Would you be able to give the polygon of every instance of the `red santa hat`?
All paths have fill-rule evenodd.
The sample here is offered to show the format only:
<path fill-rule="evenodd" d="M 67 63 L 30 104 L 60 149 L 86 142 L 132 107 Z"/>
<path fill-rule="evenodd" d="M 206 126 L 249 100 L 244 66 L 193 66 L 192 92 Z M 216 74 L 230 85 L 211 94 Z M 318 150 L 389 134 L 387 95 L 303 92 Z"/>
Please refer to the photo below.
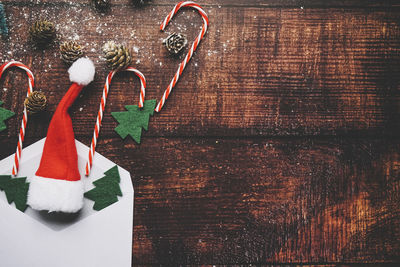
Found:
<path fill-rule="evenodd" d="M 30 183 L 28 195 L 28 205 L 34 209 L 39 210 L 55 211 L 69 213 L 73 213 L 79 211 L 83 205 L 83 196 L 84 192 L 83 183 L 78 168 L 78 159 L 71 119 L 68 113 L 68 108 L 72 105 L 84 86 L 88 85 L 94 78 L 95 70 L 93 62 L 86 58 L 80 58 L 68 69 L 70 81 L 74 82 L 60 102 L 53 116 L 49 126 L 41 160 L 40 165 L 34 177 L 30 179 Z"/>

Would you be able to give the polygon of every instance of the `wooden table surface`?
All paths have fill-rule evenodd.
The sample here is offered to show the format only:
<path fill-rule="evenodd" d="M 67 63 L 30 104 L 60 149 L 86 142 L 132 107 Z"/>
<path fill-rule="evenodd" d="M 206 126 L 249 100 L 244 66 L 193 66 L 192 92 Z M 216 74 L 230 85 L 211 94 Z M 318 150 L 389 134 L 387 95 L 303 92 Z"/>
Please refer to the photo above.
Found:
<path fill-rule="evenodd" d="M 210 28 L 162 111 L 151 118 L 148 131 L 143 133 L 142 144 L 138 145 L 131 139 L 123 140 L 112 130 L 118 125 L 109 112 L 124 110 L 125 105 L 136 104 L 139 94 L 139 80 L 130 74 L 118 74 L 112 85 L 99 139 L 97 151 L 131 172 L 135 190 L 133 249 L 133 265 L 231 264 L 300 263 L 321 264 L 350 263 L 400 263 L 400 27 L 400 4 L 396 1 L 351 0 L 347 1 L 299 0 L 203 0 L 198 2 L 209 15 Z M 77 139 L 89 146 L 107 69 L 102 57 L 101 47 L 108 39 L 125 43 L 134 49 L 134 66 L 141 70 L 148 80 L 147 99 L 160 99 L 181 59 L 169 56 L 160 41 L 172 32 L 185 33 L 192 41 L 201 27 L 200 15 L 191 10 L 182 10 L 163 34 L 158 26 L 176 2 L 168 0 L 153 0 L 146 7 L 136 8 L 127 0 L 114 0 L 111 11 L 104 15 L 94 11 L 88 0 L 65 1 L 61 0 L 3 0 L 11 34 L 0 42 L 0 60 L 17 59 L 29 65 L 36 76 L 36 89 L 41 89 L 49 98 L 49 111 L 42 116 L 30 118 L 25 145 L 31 144 L 44 137 L 52 114 L 69 85 L 66 65 L 59 59 L 57 43 L 43 51 L 32 48 L 27 35 L 29 25 L 40 17 L 52 20 L 58 27 L 58 42 L 74 38 L 85 46 L 86 55 L 95 60 L 97 71 L 95 82 L 86 88 L 70 110 Z M 0 133 L 0 159 L 14 153 L 27 85 L 25 73 L 13 69 L 0 82 L 0 98 L 6 108 L 19 114 L 7 122 L 8 129 Z"/>

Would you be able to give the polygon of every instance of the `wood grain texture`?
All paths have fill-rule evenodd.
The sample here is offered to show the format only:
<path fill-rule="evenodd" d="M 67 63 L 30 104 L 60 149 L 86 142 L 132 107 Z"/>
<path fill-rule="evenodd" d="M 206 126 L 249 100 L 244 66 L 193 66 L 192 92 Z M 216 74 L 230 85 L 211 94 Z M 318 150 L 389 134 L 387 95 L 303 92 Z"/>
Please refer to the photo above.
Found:
<path fill-rule="evenodd" d="M 368 263 L 379 264 L 400 262 L 400 172 L 399 106 L 400 100 L 400 9 L 397 1 L 344 1 L 296 0 L 272 1 L 201 0 L 210 18 L 210 28 L 162 111 L 151 118 L 148 131 L 143 134 L 141 146 L 129 139 L 122 141 L 113 130 L 117 125 L 110 115 L 110 111 L 122 111 L 125 105 L 138 102 L 139 81 L 130 74 L 118 74 L 112 84 L 97 151 L 131 172 L 135 190 L 135 204 L 133 258 L 134 265 L 158 265 L 169 266 L 211 264 L 349 264 Z M 102 44 L 111 39 L 134 47 L 134 65 L 144 73 L 148 81 L 147 99 L 160 99 L 181 59 L 169 57 L 160 42 L 170 32 L 186 33 L 191 41 L 201 27 L 201 20 L 195 12 L 185 10 L 176 17 L 165 33 L 159 31 L 159 24 L 176 2 L 167 0 L 156 0 L 141 8 L 135 8 L 126 0 L 115 0 L 109 14 L 102 15 L 94 11 L 87 1 L 29 1 L 9 0 L 4 2 L 10 25 L 10 38 L 0 42 L 0 62 L 11 59 L 19 60 L 31 66 L 36 77 L 36 88 L 45 92 L 49 100 L 49 113 L 30 118 L 25 144 L 29 145 L 45 136 L 52 113 L 69 86 L 67 67 L 59 59 L 57 44 L 45 51 L 34 50 L 28 42 L 27 29 L 36 18 L 45 17 L 56 22 L 58 29 L 58 43 L 67 39 L 77 39 L 85 48 L 86 55 L 94 59 L 97 70 L 95 82 L 86 88 L 70 110 L 77 139 L 89 145 L 107 69 L 100 57 Z M 23 71 L 11 70 L 0 80 L 0 99 L 6 103 L 2 106 L 19 114 L 7 122 L 8 129 L 0 134 L 0 159 L 14 153 L 27 83 Z"/>
<path fill-rule="evenodd" d="M 211 136 L 330 135 L 350 134 L 355 135 L 396 135 L 400 127 L 400 122 L 397 115 L 399 108 L 400 47 L 398 10 L 386 11 L 327 9 L 308 9 L 243 8 L 208 8 L 211 20 L 210 30 L 171 96 L 163 112 L 154 117 L 148 133 L 152 136 L 189 136 L 193 134 Z M 51 18 L 58 14 L 66 21 L 59 24 L 60 40 L 76 36 L 87 49 L 87 55 L 97 60 L 98 73 L 95 83 L 86 89 L 77 105 L 84 112 L 74 112 L 78 135 L 90 135 L 95 121 L 96 112 L 87 112 L 99 103 L 102 87 L 106 74 L 105 63 L 98 58 L 105 40 L 111 38 L 137 48 L 136 65 L 146 76 L 149 81 L 147 98 L 160 98 L 175 71 L 180 60 L 168 57 L 160 41 L 167 34 L 159 32 L 158 25 L 168 9 L 162 6 L 153 6 L 143 10 L 130 8 L 113 10 L 111 16 L 100 16 L 88 7 L 79 9 L 54 6 L 45 9 L 44 15 Z M 4 52 L 2 59 L 16 58 L 34 67 L 34 71 L 37 75 L 37 87 L 49 94 L 52 112 L 68 86 L 67 67 L 61 64 L 55 47 L 45 52 L 36 51 L 26 45 L 28 24 L 16 22 L 27 14 L 18 7 L 9 7 L 8 12 L 14 14 L 11 42 L 3 47 L 3 51 L 12 50 L 11 56 Z M 111 85 L 110 104 L 107 108 L 102 134 L 106 136 L 114 135 L 115 122 L 110 115 L 110 111 L 121 111 L 126 104 L 136 103 L 138 96 L 138 87 L 128 75 L 122 75 Z M 178 16 L 168 31 L 183 31 L 193 39 L 201 22 L 194 12 Z M 41 15 L 44 8 L 40 6 L 29 7 L 29 23 Z M 12 90 L 1 95 L 7 103 L 20 101 Z M 14 80 L 8 87 L 24 87 L 21 79 Z M 14 132 L 20 123 L 17 118 L 11 122 Z M 45 130 L 41 126 L 38 135 L 43 136 Z M 83 26 L 75 27 L 81 19 Z M 135 21 L 143 21 L 139 27 Z M 179 113 L 179 119 L 172 119 Z M 217 14 L 221 19 L 213 19 Z M 134 16 L 134 21 L 126 20 Z M 15 109 L 20 113 L 21 107 Z"/>
<path fill-rule="evenodd" d="M 160 264 L 164 266 L 177 266 L 183 264 L 240 264 L 283 263 L 325 263 L 329 262 L 356 263 L 399 262 L 400 217 L 399 212 L 400 193 L 399 188 L 400 142 L 391 140 L 347 138 L 307 138 L 294 139 L 202 138 L 151 138 L 139 146 L 116 138 L 100 140 L 97 151 L 131 172 L 135 190 L 135 204 L 133 258 L 134 264 Z M 78 138 L 87 144 L 90 138 Z M 9 153 L 15 148 L 10 146 Z"/>
<path fill-rule="evenodd" d="M 328 1 L 314 0 L 254 0 L 250 1 L 232 0 L 215 1 L 211 0 L 205 0 L 197 2 L 203 6 L 226 6 L 253 7 L 265 8 L 263 7 L 340 7 L 395 7 L 399 7 L 400 5 L 397 0 L 384 0 L 380 1 L 372 0 L 332 0 Z M 74 6 L 90 6 L 90 0 L 77 0 L 73 1 L 67 0 L 31 0 L 33 1 L 25 0 L 3 0 L 3 2 L 8 2 L 12 5 L 44 5 L 48 6 L 53 5 L 65 5 L 69 7 Z M 150 0 L 148 4 L 143 6 L 164 5 L 172 6 L 180 1 L 158 0 Z M 114 6 L 133 6 L 132 1 L 128 0 L 114 0 L 110 2 Z"/>
<path fill-rule="evenodd" d="M 134 256 L 137 262 L 173 265 L 194 263 L 239 264 L 274 262 L 361 262 L 398 261 L 399 241 L 399 169 L 398 144 L 373 140 L 359 141 L 354 139 L 340 140 L 315 140 L 306 138 L 297 140 L 233 140 L 195 139 L 158 140 L 141 147 L 135 152 L 136 156 L 124 158 L 123 162 L 130 161 L 137 171 L 134 175 L 135 187 L 139 192 L 136 196 L 137 214 L 140 219 L 135 222 L 135 229 L 138 234 L 134 244 Z M 157 146 L 163 150 L 157 155 L 153 152 Z M 151 244 L 150 250 L 145 244 Z"/>

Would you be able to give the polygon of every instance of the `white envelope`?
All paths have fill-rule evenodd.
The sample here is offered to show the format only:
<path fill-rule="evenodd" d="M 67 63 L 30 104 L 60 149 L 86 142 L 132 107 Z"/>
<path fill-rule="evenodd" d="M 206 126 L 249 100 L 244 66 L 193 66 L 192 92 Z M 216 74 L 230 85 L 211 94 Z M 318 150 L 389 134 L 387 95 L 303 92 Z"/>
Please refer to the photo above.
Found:
<path fill-rule="evenodd" d="M 120 185 L 123 197 L 118 197 L 119 201 L 100 211 L 96 211 L 92 209 L 94 202 L 85 198 L 83 210 L 77 215 L 55 214 L 35 211 L 29 208 L 23 213 L 15 208 L 14 203 L 8 204 L 4 191 L 0 191 L 0 266 L 9 267 L 109 267 L 131 267 L 132 249 L 133 208 L 134 193 L 130 173 L 118 166 L 121 181 Z M 89 148 L 76 140 L 76 144 L 78 155 L 78 166 L 87 191 L 94 187 L 92 182 L 104 176 L 104 172 L 117 165 L 96 152 L 94 159 L 93 167 L 89 177 L 84 176 L 84 169 Z M 23 149 L 18 177 L 33 177 L 39 165 L 45 138 Z M 14 154 L 0 162 L 0 174 L 11 175 Z"/>

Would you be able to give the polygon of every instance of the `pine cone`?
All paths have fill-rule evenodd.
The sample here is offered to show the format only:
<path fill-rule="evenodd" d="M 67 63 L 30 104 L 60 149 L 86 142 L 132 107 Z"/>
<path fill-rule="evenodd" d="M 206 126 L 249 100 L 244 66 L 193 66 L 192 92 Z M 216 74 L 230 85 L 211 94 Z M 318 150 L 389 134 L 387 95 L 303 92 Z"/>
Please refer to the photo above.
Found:
<path fill-rule="evenodd" d="M 71 64 L 82 56 L 83 54 L 81 46 L 76 42 L 74 41 L 67 41 L 69 42 L 64 42 L 64 43 L 60 45 L 60 50 L 61 58 L 65 63 L 70 64 Z"/>
<path fill-rule="evenodd" d="M 37 20 L 31 27 L 29 32 L 31 40 L 39 47 L 45 47 L 55 39 L 56 35 L 56 31 L 53 23 L 46 20 Z"/>
<path fill-rule="evenodd" d="M 112 41 L 109 41 L 104 45 L 103 50 L 108 67 L 112 69 L 113 70 L 118 70 L 123 69 L 129 66 L 132 60 L 130 51 L 124 45 L 118 44 Z"/>
<path fill-rule="evenodd" d="M 186 47 L 187 43 L 187 39 L 185 35 L 174 33 L 173 33 L 167 37 L 164 41 L 163 43 L 164 43 L 168 51 L 172 54 L 176 55 L 178 54 Z"/>
<path fill-rule="evenodd" d="M 93 3 L 95 8 L 101 12 L 104 12 L 110 8 L 111 3 L 110 2 L 112 1 L 108 0 L 92 0 Z"/>
<path fill-rule="evenodd" d="M 29 114 L 34 114 L 42 111 L 46 109 L 47 105 L 47 99 L 45 95 L 41 92 L 39 91 L 34 91 L 25 99 L 24 104 Z"/>

